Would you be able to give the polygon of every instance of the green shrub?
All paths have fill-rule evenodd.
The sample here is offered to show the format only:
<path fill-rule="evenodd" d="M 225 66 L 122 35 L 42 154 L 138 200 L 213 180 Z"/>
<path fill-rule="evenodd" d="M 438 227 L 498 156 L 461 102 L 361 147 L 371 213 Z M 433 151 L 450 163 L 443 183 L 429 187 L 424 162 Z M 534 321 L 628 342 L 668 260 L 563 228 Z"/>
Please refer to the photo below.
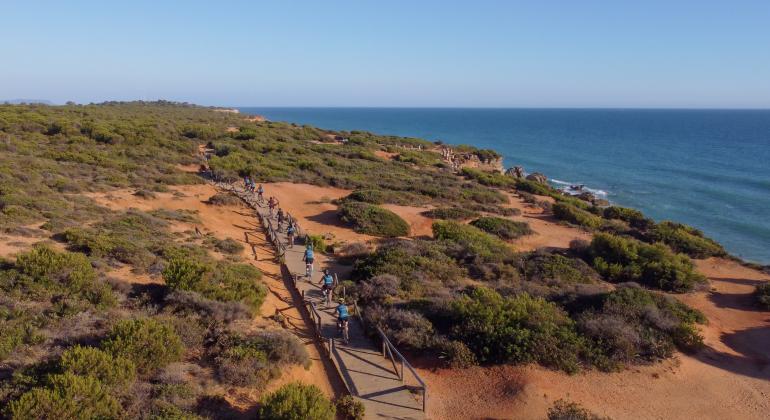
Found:
<path fill-rule="evenodd" d="M 644 230 L 655 224 L 653 221 L 645 217 L 643 213 L 634 209 L 616 206 L 611 206 L 603 209 L 603 216 L 608 219 L 613 219 L 622 220 L 629 223 L 632 227 Z"/>
<path fill-rule="evenodd" d="M 60 252 L 43 245 L 38 245 L 28 252 L 19 254 L 15 264 L 16 272 L 6 284 L 0 278 L 0 287 L 7 289 L 30 286 L 41 288 L 49 293 L 64 293 L 71 297 L 82 298 L 98 306 L 112 306 L 117 302 L 109 286 L 97 280 L 96 274 L 89 261 L 84 255 L 78 253 Z"/>
<path fill-rule="evenodd" d="M 307 234 L 305 237 L 305 245 L 310 244 L 313 248 L 315 252 L 322 252 L 320 253 L 326 252 L 326 246 L 324 238 L 322 235 L 317 235 Z"/>
<path fill-rule="evenodd" d="M 227 238 L 223 240 L 217 240 L 214 245 L 215 249 L 220 252 L 233 255 L 237 255 L 241 253 L 244 249 L 243 245 L 242 245 L 237 241 L 230 238 Z"/>
<path fill-rule="evenodd" d="M 415 311 L 375 305 L 367 307 L 364 318 L 367 323 L 372 325 L 376 325 L 382 329 L 391 340 L 398 346 L 418 350 L 430 348 L 434 342 L 434 332 L 432 323 L 420 313 Z"/>
<path fill-rule="evenodd" d="M 357 202 L 344 202 L 339 209 L 339 214 L 342 221 L 351 225 L 356 232 L 373 235 L 374 236 L 390 237 L 407 236 L 409 233 L 409 226 L 404 220 L 394 213 L 388 210 L 367 203 Z"/>
<path fill-rule="evenodd" d="M 573 224 L 585 227 L 591 229 L 596 229 L 602 226 L 603 222 L 602 218 L 587 211 L 566 203 L 556 202 L 558 203 L 553 204 L 552 209 L 555 217 Z"/>
<path fill-rule="evenodd" d="M 458 256 L 462 258 L 480 258 L 486 261 L 499 261 L 511 257 L 513 253 L 506 243 L 473 226 L 463 224 L 451 221 L 437 221 L 432 224 L 433 236 L 438 240 L 452 242 L 461 246 L 461 251 Z"/>
<path fill-rule="evenodd" d="M 422 212 L 424 216 L 435 219 L 454 220 L 465 220 L 479 216 L 479 212 L 460 207 L 441 207 Z"/>
<path fill-rule="evenodd" d="M 534 298 L 525 293 L 514 297 L 503 297 L 492 289 L 479 288 L 451 303 L 452 313 L 455 324 L 452 330 L 452 336 L 466 344 L 475 354 L 480 362 L 489 363 L 519 363 L 536 362 L 570 372 L 579 370 L 579 356 L 583 350 L 584 343 L 575 330 L 573 321 L 555 305 L 540 298 Z"/>
<path fill-rule="evenodd" d="M 664 221 L 654 226 L 648 234 L 648 239 L 653 242 L 662 242 L 670 246 L 674 251 L 683 253 L 695 258 L 705 258 L 713 256 L 725 256 L 726 253 L 722 246 L 711 239 L 703 236 L 702 232 L 692 227 L 682 224 L 668 221 Z"/>
<path fill-rule="evenodd" d="M 621 287 L 600 297 L 596 305 L 578 316 L 579 331 L 593 341 L 594 363 L 601 368 L 610 370 L 625 363 L 639 361 L 652 361 L 671 356 L 674 348 L 689 351 L 698 350 L 702 345 L 702 338 L 694 325 L 707 321 L 700 311 L 692 309 L 673 298 L 636 287 Z"/>
<path fill-rule="evenodd" d="M 82 376 L 91 376 L 97 379 L 107 386 L 113 388 L 117 388 L 125 386 L 133 382 L 136 374 L 136 368 L 133 362 L 122 357 L 114 357 L 110 354 L 97 348 L 89 347 L 75 346 L 63 352 L 60 362 L 61 367 L 64 372 Z"/>
<path fill-rule="evenodd" d="M 691 290 L 698 284 L 705 282 L 705 277 L 695 271 L 692 262 L 686 255 L 672 253 L 664 244 L 646 244 L 634 239 L 601 233 L 595 235 L 588 250 L 593 266 L 603 277 L 612 282 L 625 282 L 630 281 L 640 283 L 650 287 L 673 292 L 683 292 Z"/>
<path fill-rule="evenodd" d="M 192 290 L 196 290 L 203 281 L 204 277 L 210 269 L 208 265 L 200 262 L 185 258 L 173 258 L 164 269 L 162 274 L 165 282 L 171 289 Z"/>
<path fill-rule="evenodd" d="M 477 365 L 478 362 L 475 354 L 470 350 L 466 344 L 460 341 L 444 339 L 439 339 L 436 347 L 440 354 L 439 356 L 447 366 L 457 369 L 462 369 Z"/>
<path fill-rule="evenodd" d="M 285 385 L 263 398 L 259 413 L 259 418 L 267 420 L 333 420 L 335 416 L 335 407 L 315 385 L 306 385 L 296 382 Z"/>
<path fill-rule="evenodd" d="M 560 399 L 555 402 L 553 406 L 549 408 L 547 414 L 548 420 L 610 420 L 610 417 L 602 417 L 590 412 L 576 403 Z"/>
<path fill-rule="evenodd" d="M 365 417 L 365 408 L 364 404 L 353 397 L 349 395 L 338 398 L 335 404 L 337 415 L 346 420 L 363 420 Z"/>
<path fill-rule="evenodd" d="M 222 261 L 212 265 L 195 261 L 189 258 L 179 257 L 171 260 L 169 264 L 163 271 L 163 276 L 166 283 L 171 289 L 176 290 L 194 291 L 209 299 L 224 302 L 240 302 L 245 304 L 254 312 L 258 311 L 267 293 L 265 286 L 260 282 L 261 272 L 250 264 L 235 264 Z"/>
<path fill-rule="evenodd" d="M 222 382 L 233 385 L 263 387 L 272 379 L 278 377 L 287 364 L 298 364 L 308 367 L 310 362 L 308 354 L 304 346 L 294 335 L 282 330 L 260 332 L 249 336 L 242 336 L 231 334 L 225 334 L 217 338 L 215 345 L 209 350 L 213 356 L 217 375 Z"/>
<path fill-rule="evenodd" d="M 522 274 L 527 280 L 557 286 L 573 284 L 581 284 L 594 283 L 598 280 L 598 276 L 596 272 L 582 260 L 566 257 L 558 254 L 536 252 L 525 255 L 522 266 Z"/>
<path fill-rule="evenodd" d="M 50 378 L 50 386 L 35 388 L 25 393 L 18 399 L 10 403 L 7 410 L 9 417 L 15 419 L 97 419 L 119 418 L 121 406 L 116 399 L 110 395 L 108 388 L 97 379 L 89 376 L 81 376 L 68 373 L 61 375 L 55 375 Z"/>
<path fill-rule="evenodd" d="M 504 240 L 512 240 L 533 233 L 528 223 L 495 217 L 482 217 L 471 222 L 470 224 L 486 232 L 494 235 Z"/>
<path fill-rule="evenodd" d="M 754 293 L 754 296 L 758 304 L 762 307 L 766 309 L 770 309 L 770 282 L 766 282 L 756 286 Z"/>
<path fill-rule="evenodd" d="M 409 292 L 413 295 L 418 294 L 428 281 L 436 281 L 446 285 L 456 284 L 465 272 L 459 267 L 455 261 L 443 252 L 443 247 L 434 242 L 419 240 L 398 240 L 381 246 L 373 253 L 357 260 L 351 275 L 353 279 L 360 281 L 368 281 L 378 276 L 389 275 L 395 276 L 399 281 L 399 288 Z"/>
<path fill-rule="evenodd" d="M 345 200 L 363 202 L 377 205 L 392 202 L 398 202 L 399 200 L 394 200 L 397 193 L 389 191 L 369 189 L 367 190 L 357 190 L 345 197 Z"/>
<path fill-rule="evenodd" d="M 227 193 L 217 193 L 210 197 L 206 202 L 207 204 L 219 206 L 237 206 L 241 204 L 241 200 L 237 197 L 231 194 Z"/>
<path fill-rule="evenodd" d="M 149 318 L 123 320 L 114 325 L 107 337 L 102 343 L 102 348 L 116 358 L 122 357 L 131 360 L 136 365 L 137 371 L 144 374 L 149 373 L 181 358 L 184 349 L 181 340 L 172 327 Z"/>
<path fill-rule="evenodd" d="M 497 172 L 489 172 L 465 167 L 462 169 L 462 173 L 466 178 L 473 179 L 479 182 L 480 184 L 488 186 L 506 188 L 514 188 L 517 184 L 516 179 Z"/>

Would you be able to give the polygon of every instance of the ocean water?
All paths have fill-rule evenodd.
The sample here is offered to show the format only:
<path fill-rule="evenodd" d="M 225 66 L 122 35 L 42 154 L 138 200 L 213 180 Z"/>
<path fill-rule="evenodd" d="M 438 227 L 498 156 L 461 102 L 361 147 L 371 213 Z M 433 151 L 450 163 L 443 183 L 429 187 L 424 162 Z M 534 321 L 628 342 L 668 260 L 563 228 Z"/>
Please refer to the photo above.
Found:
<path fill-rule="evenodd" d="M 615 110 L 593 109 L 444 109 L 374 108 L 265 108 L 240 108 L 243 113 L 263 115 L 271 120 L 292 122 L 339 130 L 365 130 L 377 133 L 418 137 L 453 144 L 470 144 L 478 147 L 495 149 L 503 155 L 506 167 L 522 164 L 527 172 L 544 172 L 556 186 L 579 183 L 620 205 L 637 208 L 656 220 L 675 220 L 695 226 L 723 244 L 729 252 L 750 261 L 770 264 L 770 110 Z"/>

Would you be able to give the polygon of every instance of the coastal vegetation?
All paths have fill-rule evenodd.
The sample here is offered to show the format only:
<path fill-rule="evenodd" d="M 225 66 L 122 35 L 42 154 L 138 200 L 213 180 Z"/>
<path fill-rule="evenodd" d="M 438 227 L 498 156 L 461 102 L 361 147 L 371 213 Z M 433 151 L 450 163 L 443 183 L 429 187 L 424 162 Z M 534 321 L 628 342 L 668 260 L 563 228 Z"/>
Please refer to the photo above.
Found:
<path fill-rule="evenodd" d="M 134 102 L 78 106 L 0 106 L 0 189 L 0 230 L 7 235 L 37 238 L 37 244 L 0 263 L 0 359 L 11 372 L 0 379 L 0 404 L 10 418 L 62 416 L 192 418 L 206 415 L 211 406 L 228 407 L 219 390 L 223 387 L 249 387 L 261 392 L 289 366 L 307 366 L 310 358 L 294 335 L 246 327 L 262 306 L 268 292 L 257 269 L 240 259 L 244 247 L 236 241 L 177 231 L 178 223 L 196 223 L 196 213 L 182 210 L 149 211 L 105 208 L 94 197 L 125 189 L 145 202 L 180 185 L 205 182 L 189 170 L 200 165 L 197 154 L 201 146 L 213 152 L 208 163 L 215 178 L 234 181 L 248 176 L 261 183 L 285 181 L 348 189 L 353 192 L 335 202 L 339 219 L 358 232 L 379 238 L 367 244 L 346 244 L 338 261 L 353 264 L 346 292 L 360 303 L 367 325 L 379 325 L 397 346 L 453 366 L 535 363 L 571 373 L 584 369 L 614 370 L 671 357 L 675 350 L 694 351 L 703 343 L 697 327 L 707 319 L 672 296 L 699 288 L 706 279 L 695 271 L 692 259 L 727 255 L 721 246 L 689 226 L 668 222 L 657 223 L 634 210 L 566 196 L 544 183 L 467 167 L 456 173 L 443 163 L 432 142 L 356 131 L 332 131 L 294 124 L 246 120 L 241 116 L 183 104 Z M 508 218 L 518 213 L 507 202 L 517 195 L 559 221 L 591 232 L 592 241 L 575 241 L 569 249 L 521 251 L 510 242 L 533 232 L 529 224 Z M 259 413 L 265 418 L 334 418 L 335 406 L 316 388 L 290 383 L 263 397 Z M 385 205 L 427 206 L 424 215 L 433 219 L 432 236 L 407 238 L 411 226 Z M 164 281 L 156 284 L 124 283 L 112 277 L 119 270 Z M 212 205 L 241 205 L 231 194 L 199 197 Z M 462 147 L 483 162 L 499 159 L 497 152 Z M 348 402 L 337 404 L 342 415 L 356 419 L 360 409 Z M 320 250 L 337 251 L 317 235 L 306 238 Z M 763 285 L 755 293 L 758 303 L 768 305 L 769 289 Z M 192 383 L 197 374 L 210 388 Z M 566 405 L 558 412 L 579 412 Z"/>
<path fill-rule="evenodd" d="M 770 309 L 770 282 L 765 282 L 756 286 L 754 293 L 754 296 L 758 305 L 765 309 Z"/>

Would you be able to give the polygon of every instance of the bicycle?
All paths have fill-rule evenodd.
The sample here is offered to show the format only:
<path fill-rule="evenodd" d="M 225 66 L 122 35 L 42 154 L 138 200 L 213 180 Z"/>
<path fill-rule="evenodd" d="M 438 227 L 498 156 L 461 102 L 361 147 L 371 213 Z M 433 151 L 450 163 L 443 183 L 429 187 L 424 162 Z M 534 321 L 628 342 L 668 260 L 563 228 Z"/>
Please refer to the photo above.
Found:
<path fill-rule="evenodd" d="M 327 308 L 331 305 L 332 301 L 332 297 L 333 293 L 332 289 L 324 286 L 323 288 L 322 286 L 322 291 L 323 301 L 324 301 Z"/>
<path fill-rule="evenodd" d="M 349 320 L 350 319 L 346 318 L 341 320 L 338 320 L 337 324 L 338 330 L 338 331 L 341 335 L 344 343 L 347 344 L 349 343 Z"/>

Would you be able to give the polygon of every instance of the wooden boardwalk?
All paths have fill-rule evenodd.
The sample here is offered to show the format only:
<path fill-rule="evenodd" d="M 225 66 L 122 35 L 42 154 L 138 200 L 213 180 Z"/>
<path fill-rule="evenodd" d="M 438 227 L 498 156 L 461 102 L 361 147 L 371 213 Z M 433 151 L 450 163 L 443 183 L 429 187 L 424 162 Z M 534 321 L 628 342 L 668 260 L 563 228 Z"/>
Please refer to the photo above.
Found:
<path fill-rule="evenodd" d="M 362 401 L 366 408 L 366 417 L 372 419 L 394 418 L 399 419 L 425 419 L 424 409 L 427 398 L 426 388 L 405 360 L 382 334 L 382 348 L 367 336 L 359 319 L 352 315 L 349 327 L 350 342 L 345 345 L 340 338 L 336 327 L 335 304 L 325 308 L 318 284 L 321 278 L 322 268 L 316 258 L 316 270 L 311 280 L 305 277 L 305 265 L 302 259 L 305 247 L 299 243 L 293 247 L 288 247 L 285 232 L 274 229 L 276 221 L 270 218 L 267 206 L 257 203 L 255 196 L 241 188 L 226 184 L 217 184 L 221 188 L 229 191 L 240 197 L 256 212 L 269 238 L 276 246 L 279 256 L 283 255 L 283 263 L 291 277 L 291 283 L 296 287 L 295 291 L 303 298 L 302 304 L 307 311 L 308 321 L 314 323 L 327 355 L 332 361 L 351 395 Z"/>

